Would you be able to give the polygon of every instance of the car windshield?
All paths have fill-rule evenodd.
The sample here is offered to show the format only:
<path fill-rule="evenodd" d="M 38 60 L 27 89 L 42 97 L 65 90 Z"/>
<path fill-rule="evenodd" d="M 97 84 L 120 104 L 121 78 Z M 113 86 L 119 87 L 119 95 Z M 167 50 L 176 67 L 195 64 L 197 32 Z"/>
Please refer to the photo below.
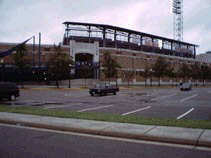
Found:
<path fill-rule="evenodd" d="M 100 83 L 102 84 L 97 84 L 93 87 L 96 88 L 104 88 L 105 86 L 105 84 L 104 84 Z"/>

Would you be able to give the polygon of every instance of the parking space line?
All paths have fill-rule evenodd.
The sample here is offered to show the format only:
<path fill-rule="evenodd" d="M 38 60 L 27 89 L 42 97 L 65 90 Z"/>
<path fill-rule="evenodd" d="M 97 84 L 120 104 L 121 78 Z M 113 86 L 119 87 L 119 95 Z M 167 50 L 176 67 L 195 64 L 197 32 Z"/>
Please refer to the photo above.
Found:
<path fill-rule="evenodd" d="M 169 97 L 177 95 L 175 94 L 170 94 L 172 95 L 163 96 L 155 98 L 150 99 L 153 100 L 151 101 L 156 100 Z"/>
<path fill-rule="evenodd" d="M 180 100 L 180 102 L 183 102 L 194 97 L 198 96 L 198 94 L 194 94 L 196 95 L 190 96 L 188 97 Z"/>
<path fill-rule="evenodd" d="M 78 112 L 82 112 L 92 110 L 104 108 L 114 106 L 112 105 L 106 105 L 108 106 L 103 106 L 92 108 L 85 109 L 77 111 Z"/>
<path fill-rule="evenodd" d="M 129 112 L 122 114 L 123 116 L 128 115 L 132 113 L 135 113 L 136 112 L 145 110 L 151 108 L 151 106 L 150 106 L 143 108 L 139 109 Z"/>
<path fill-rule="evenodd" d="M 72 106 L 70 105 L 64 105 L 60 106 L 54 106 L 42 108 L 45 109 L 52 109 L 65 107 Z M 75 105 L 79 105 L 83 103 L 75 103 L 77 104 L 72 104 Z"/>
<path fill-rule="evenodd" d="M 194 108 L 191 108 L 190 110 L 183 114 L 177 117 L 177 119 L 180 119 L 188 114 L 194 110 Z"/>

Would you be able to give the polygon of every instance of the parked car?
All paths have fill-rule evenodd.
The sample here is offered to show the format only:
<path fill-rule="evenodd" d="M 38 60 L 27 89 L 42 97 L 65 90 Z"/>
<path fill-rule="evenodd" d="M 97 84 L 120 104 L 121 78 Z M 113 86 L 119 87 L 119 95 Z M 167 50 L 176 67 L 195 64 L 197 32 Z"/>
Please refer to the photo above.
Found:
<path fill-rule="evenodd" d="M 20 96 L 19 89 L 16 83 L 10 82 L 0 82 L 0 99 L 10 99 L 11 101 L 15 101 L 17 96 L 18 97 Z"/>
<path fill-rule="evenodd" d="M 108 83 L 99 83 L 97 84 L 92 88 L 89 89 L 89 92 L 91 96 L 94 96 L 94 94 L 98 94 L 102 96 L 103 95 L 105 95 L 109 93 L 113 93 L 115 96 L 116 94 L 119 90 L 119 87 L 112 85 L 111 85 Z"/>
<path fill-rule="evenodd" d="M 180 86 L 180 90 L 182 90 L 187 91 L 185 90 L 189 91 L 193 88 L 192 87 L 190 83 L 182 83 Z"/>

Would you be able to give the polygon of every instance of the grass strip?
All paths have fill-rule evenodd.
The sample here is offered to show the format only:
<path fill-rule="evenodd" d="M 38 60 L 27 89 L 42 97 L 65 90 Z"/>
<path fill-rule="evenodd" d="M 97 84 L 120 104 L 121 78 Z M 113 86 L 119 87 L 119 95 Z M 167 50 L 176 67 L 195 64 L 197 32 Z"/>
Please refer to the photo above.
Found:
<path fill-rule="evenodd" d="M 167 119 L 163 118 L 153 118 L 137 116 L 128 116 L 130 115 L 124 116 L 116 114 L 101 113 L 89 112 L 81 112 L 71 111 L 56 109 L 45 109 L 34 107 L 12 107 L 8 106 L 0 105 L 0 112 L 8 112 L 13 113 L 28 114 L 44 116 L 58 117 L 63 118 L 67 118 L 84 119 L 88 120 L 105 121 L 111 122 L 126 123 L 138 124 L 147 125 L 169 126 L 176 127 L 195 128 L 206 129 L 211 129 L 211 121 L 205 120 L 186 120 L 184 119 L 178 120 L 171 118 Z"/>

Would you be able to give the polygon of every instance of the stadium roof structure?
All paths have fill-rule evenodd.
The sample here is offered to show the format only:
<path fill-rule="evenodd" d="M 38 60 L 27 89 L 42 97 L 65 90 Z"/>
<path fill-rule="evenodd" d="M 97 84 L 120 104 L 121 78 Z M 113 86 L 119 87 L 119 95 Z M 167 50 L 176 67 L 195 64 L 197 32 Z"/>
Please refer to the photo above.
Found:
<path fill-rule="evenodd" d="M 196 54 L 196 48 L 200 46 L 190 43 L 180 41 L 172 39 L 154 35 L 137 31 L 119 27 L 110 25 L 102 24 L 89 23 L 75 22 L 66 22 L 62 23 L 66 26 L 65 31 L 65 33 L 63 43 L 64 44 L 68 45 L 69 44 L 69 40 L 73 40 L 80 41 L 79 36 L 82 41 L 86 41 L 84 39 L 89 38 L 88 42 L 89 41 L 93 42 L 93 39 L 103 43 L 99 45 L 103 47 L 108 47 L 109 45 L 105 43 L 110 43 L 111 47 L 112 44 L 111 41 L 114 43 L 113 46 L 117 48 L 118 48 L 118 44 L 121 40 L 117 40 L 117 36 L 123 36 L 127 39 L 123 41 L 128 43 L 129 50 L 130 49 L 140 50 L 138 49 L 138 45 L 142 51 L 145 48 L 149 47 L 149 41 L 146 45 L 147 41 L 151 40 L 151 46 L 152 50 L 146 49 L 152 52 L 163 53 L 165 54 L 167 51 L 167 54 L 171 55 L 188 57 L 189 58 L 195 58 Z M 84 35 L 76 35 L 78 34 L 72 35 L 71 32 L 73 31 L 77 32 L 79 31 L 84 32 L 85 30 L 88 34 L 88 36 L 84 38 Z M 94 32 L 97 33 L 101 33 L 101 36 L 92 37 L 94 36 L 89 35 Z M 109 39 L 106 34 L 109 34 L 113 36 L 113 37 Z M 166 45 L 170 46 L 167 48 L 164 46 Z M 122 43 L 120 47 L 121 49 L 122 44 L 125 44 L 121 42 Z M 146 42 L 144 43 L 143 44 L 144 39 Z M 159 51 L 158 47 L 161 47 Z M 170 49 L 171 53 L 169 51 Z"/>

